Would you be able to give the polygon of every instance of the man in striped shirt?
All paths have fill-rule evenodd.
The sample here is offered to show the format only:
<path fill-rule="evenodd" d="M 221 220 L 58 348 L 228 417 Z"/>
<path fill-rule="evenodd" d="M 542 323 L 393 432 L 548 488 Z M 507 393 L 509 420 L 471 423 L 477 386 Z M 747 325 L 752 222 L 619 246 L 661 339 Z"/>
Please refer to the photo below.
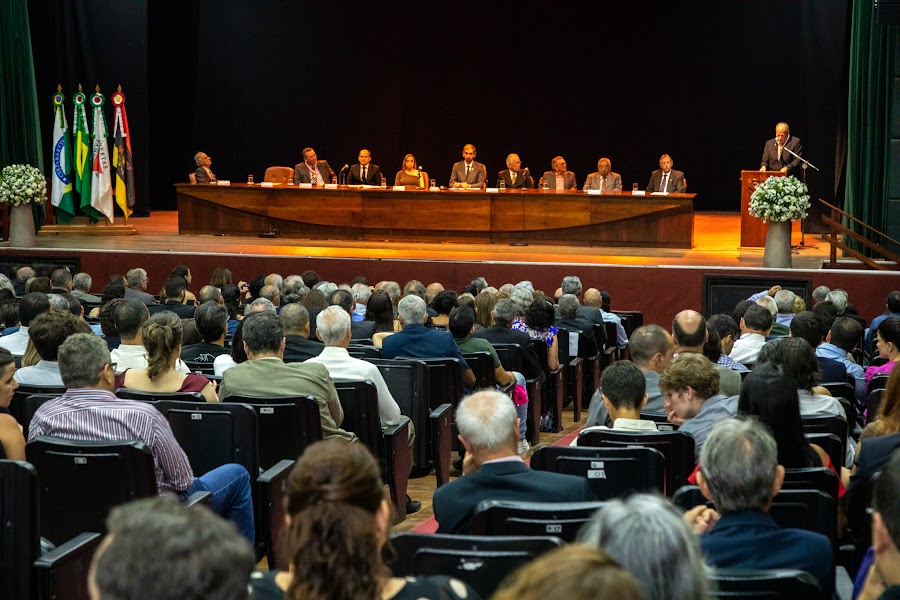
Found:
<path fill-rule="evenodd" d="M 29 440 L 41 435 L 47 435 L 65 439 L 105 441 L 138 440 L 147 444 L 153 454 L 158 492 L 162 495 L 173 495 L 183 498 L 197 491 L 209 491 L 212 495 L 211 508 L 217 513 L 233 521 L 242 535 L 253 543 L 255 535 L 253 512 L 249 475 L 244 467 L 234 464 L 227 464 L 195 478 L 187 457 L 175 438 L 167 420 L 151 404 L 118 398 L 114 395 L 115 365 L 111 363 L 109 351 L 102 338 L 89 334 L 74 334 L 60 346 L 58 354 L 59 370 L 67 390 L 63 396 L 43 404 L 34 415 L 28 433 Z"/>

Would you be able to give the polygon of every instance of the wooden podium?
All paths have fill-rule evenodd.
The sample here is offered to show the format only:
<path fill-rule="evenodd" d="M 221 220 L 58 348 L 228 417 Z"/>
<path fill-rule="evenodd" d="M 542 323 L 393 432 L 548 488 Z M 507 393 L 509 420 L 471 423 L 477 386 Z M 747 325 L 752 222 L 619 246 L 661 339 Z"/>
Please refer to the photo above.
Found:
<path fill-rule="evenodd" d="M 770 177 L 787 175 L 779 171 L 769 171 L 741 170 L 741 224 L 740 247 L 764 247 L 768 228 L 768 224 L 750 214 L 749 207 L 751 196 L 758 185 Z"/>

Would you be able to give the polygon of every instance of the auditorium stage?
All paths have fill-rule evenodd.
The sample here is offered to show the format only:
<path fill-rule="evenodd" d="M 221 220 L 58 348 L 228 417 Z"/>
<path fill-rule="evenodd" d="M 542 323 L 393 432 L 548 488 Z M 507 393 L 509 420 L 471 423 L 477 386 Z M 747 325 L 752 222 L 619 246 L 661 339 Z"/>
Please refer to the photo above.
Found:
<path fill-rule="evenodd" d="M 174 265 L 186 263 L 193 273 L 192 290 L 205 284 L 216 267 L 223 265 L 233 270 L 235 281 L 275 272 L 287 275 L 314 268 L 326 281 L 345 282 L 364 274 L 372 284 L 380 280 L 441 282 L 449 289 L 459 290 L 475 277 L 484 276 L 491 285 L 530 279 L 536 288 L 552 294 L 566 274 L 581 276 L 585 286 L 610 291 L 614 309 L 639 309 L 645 312 L 645 322 L 669 322 L 680 307 L 703 308 L 704 285 L 710 275 L 733 275 L 779 282 L 791 278 L 804 281 L 810 290 L 821 284 L 847 289 L 861 314 L 873 316 L 882 312 L 886 292 L 897 287 L 896 273 L 821 269 L 830 248 L 815 235 L 805 235 L 806 247 L 793 253 L 793 270 L 777 272 L 762 269 L 763 248 L 739 248 L 740 220 L 738 213 L 694 213 L 694 247 L 690 249 L 654 248 L 626 248 L 491 244 L 358 242 L 178 234 L 177 211 L 156 211 L 149 217 L 130 219 L 137 236 L 38 235 L 36 249 L 10 249 L 7 242 L 0 244 L 0 261 L 8 265 L 36 262 L 65 263 L 94 276 L 94 293 L 99 293 L 107 276 L 141 266 L 149 272 L 151 289 L 157 291 Z M 800 244 L 800 233 L 795 224 L 793 243 Z"/>

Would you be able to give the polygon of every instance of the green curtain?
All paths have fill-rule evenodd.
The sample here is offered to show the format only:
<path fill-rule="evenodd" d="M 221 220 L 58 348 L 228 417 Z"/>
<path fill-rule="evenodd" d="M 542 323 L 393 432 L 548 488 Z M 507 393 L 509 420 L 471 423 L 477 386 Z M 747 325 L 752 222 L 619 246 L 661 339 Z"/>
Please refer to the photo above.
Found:
<path fill-rule="evenodd" d="M 44 172 L 37 95 L 27 5 L 27 0 L 3 0 L 0 4 L 0 167 L 18 163 L 29 164 Z M 33 205 L 37 230 L 43 222 L 45 213 L 43 205 Z M 51 91 L 47 95 L 49 108 Z"/>
<path fill-rule="evenodd" d="M 845 211 L 879 231 L 886 230 L 888 188 L 890 127 L 893 96 L 894 64 L 898 27 L 891 25 L 879 25 L 876 21 L 876 10 L 872 1 L 853 2 L 851 30 L 848 107 L 848 145 L 846 175 Z M 861 235 L 865 228 L 847 219 L 844 224 Z M 880 236 L 867 235 L 873 242 L 883 244 Z M 856 250 L 871 254 L 863 245 L 855 245 Z"/>

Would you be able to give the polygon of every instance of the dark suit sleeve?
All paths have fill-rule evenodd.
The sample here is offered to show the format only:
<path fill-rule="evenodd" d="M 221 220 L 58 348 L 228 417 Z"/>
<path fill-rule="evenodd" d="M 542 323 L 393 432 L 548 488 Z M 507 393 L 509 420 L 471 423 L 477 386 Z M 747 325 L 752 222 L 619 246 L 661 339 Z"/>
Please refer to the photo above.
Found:
<path fill-rule="evenodd" d="M 209 183 L 208 176 L 206 170 L 202 167 L 197 167 L 195 172 L 196 182 L 199 183 Z"/>
<path fill-rule="evenodd" d="M 646 192 L 648 193 L 652 193 L 655 189 L 656 186 L 654 182 L 654 173 L 651 173 L 650 179 L 646 187 Z"/>
<path fill-rule="evenodd" d="M 479 163 L 480 168 L 476 174 L 476 178 L 475 183 L 472 184 L 473 187 L 484 187 L 486 184 L 486 165 Z"/>
<path fill-rule="evenodd" d="M 798 155 L 802 156 L 802 148 L 801 139 L 792 137 L 791 140 L 792 141 L 796 140 L 796 144 L 789 144 L 786 146 L 794 146 L 789 148 Z M 793 159 L 791 162 L 786 165 L 788 169 L 788 173 L 792 173 L 800 164 L 800 159 L 791 155 L 787 153 L 789 157 Z"/>
<path fill-rule="evenodd" d="M 372 165 L 370 162 L 368 175 L 369 181 L 368 183 L 374 185 L 379 185 L 381 181 L 382 176 L 379 165 Z"/>
<path fill-rule="evenodd" d="M 761 160 L 761 169 L 766 168 L 764 169 L 769 169 L 770 160 L 770 147 L 771 145 L 769 141 L 764 144 L 764 148 Z"/>
<path fill-rule="evenodd" d="M 675 193 L 684 193 L 686 188 L 685 177 L 683 172 L 676 182 L 676 188 Z"/>

